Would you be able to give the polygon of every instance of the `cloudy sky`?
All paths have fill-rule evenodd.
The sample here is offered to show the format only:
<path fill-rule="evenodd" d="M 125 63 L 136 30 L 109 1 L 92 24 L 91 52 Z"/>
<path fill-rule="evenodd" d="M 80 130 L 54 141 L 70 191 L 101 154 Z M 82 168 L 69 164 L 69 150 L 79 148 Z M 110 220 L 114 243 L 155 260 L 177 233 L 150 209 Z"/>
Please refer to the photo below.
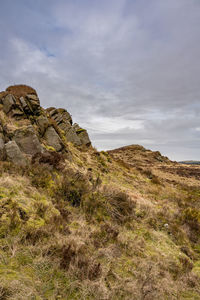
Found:
<path fill-rule="evenodd" d="M 94 145 L 100 150 L 109 149 L 131 144 L 140 144 L 153 150 L 157 150 L 174 160 L 191 159 L 200 159 L 200 0 L 60 0 L 0 0 L 0 90 L 4 90 L 9 85 L 22 83 L 30 85 L 36 89 L 43 107 L 53 106 L 66 108 L 72 115 L 74 121 L 87 129 Z"/>

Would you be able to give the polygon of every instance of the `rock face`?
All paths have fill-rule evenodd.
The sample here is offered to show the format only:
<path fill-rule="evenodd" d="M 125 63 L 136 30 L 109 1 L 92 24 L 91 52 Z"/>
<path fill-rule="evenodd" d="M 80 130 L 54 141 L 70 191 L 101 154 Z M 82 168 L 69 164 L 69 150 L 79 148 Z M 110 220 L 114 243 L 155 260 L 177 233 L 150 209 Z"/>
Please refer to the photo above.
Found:
<path fill-rule="evenodd" d="M 15 107 L 16 100 L 15 99 L 13 95 L 8 94 L 5 98 L 4 97 L 2 101 L 3 103 L 3 109 L 6 114 L 10 112 L 11 109 Z"/>
<path fill-rule="evenodd" d="M 17 145 L 15 141 L 11 141 L 6 144 L 5 145 L 5 150 L 7 157 L 8 161 L 10 161 L 21 166 L 26 166 L 27 162 L 24 155 L 22 153 Z"/>
<path fill-rule="evenodd" d="M 62 143 L 62 142 L 59 136 L 53 127 L 51 126 L 52 127 L 48 127 L 46 131 L 44 136 L 46 141 L 48 142 L 46 143 L 57 151 L 57 152 L 61 150 L 63 146 Z"/>
<path fill-rule="evenodd" d="M 29 126 L 23 129 L 18 129 L 14 132 L 14 136 L 13 138 L 19 147 L 21 151 L 25 153 L 26 154 L 34 155 L 34 154 L 42 152 L 42 147 L 36 134 L 34 130 L 33 126 L 29 125 Z"/>
<path fill-rule="evenodd" d="M 73 126 L 71 127 L 65 131 L 65 135 L 67 140 L 70 142 L 71 142 L 76 145 L 79 146 L 82 144 L 80 139 L 76 132 L 75 128 Z"/>
<path fill-rule="evenodd" d="M 88 146 L 92 145 L 91 144 L 91 142 L 88 135 L 87 131 L 79 126 L 76 122 L 72 127 L 73 127 L 75 131 L 81 142 L 81 144 Z"/>
<path fill-rule="evenodd" d="M 37 120 L 37 124 L 39 128 L 39 130 L 42 136 L 43 136 L 45 132 L 49 125 L 49 122 L 47 117 L 40 115 L 42 116 L 39 116 Z"/>
<path fill-rule="evenodd" d="M 64 109 L 51 107 L 51 108 L 44 109 L 40 106 L 40 102 L 36 91 L 31 87 L 24 85 L 15 85 L 7 88 L 5 92 L 0 92 L 0 160 L 7 160 L 19 165 L 24 166 L 33 159 L 37 155 L 42 155 L 42 157 L 49 157 L 49 151 L 57 152 L 60 154 L 69 153 L 67 144 L 70 142 L 76 146 L 81 147 L 85 146 L 89 147 L 91 144 L 87 131 L 83 129 L 77 124 L 73 124 L 72 118 L 68 111 Z"/>
<path fill-rule="evenodd" d="M 2 138 L 0 136 L 0 160 L 4 160 L 5 156 L 5 149 L 4 148 L 5 144 Z"/>

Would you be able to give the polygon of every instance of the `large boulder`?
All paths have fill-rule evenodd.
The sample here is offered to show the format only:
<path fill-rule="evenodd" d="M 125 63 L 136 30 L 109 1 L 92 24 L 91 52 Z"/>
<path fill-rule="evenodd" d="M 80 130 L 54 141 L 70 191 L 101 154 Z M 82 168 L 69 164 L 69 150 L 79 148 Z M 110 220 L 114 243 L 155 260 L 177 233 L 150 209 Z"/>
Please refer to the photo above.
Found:
<path fill-rule="evenodd" d="M 35 90 L 28 86 L 24 85 L 15 85 L 7 88 L 6 91 L 1 93 L 1 101 L 3 105 L 3 109 L 6 114 L 10 113 L 10 116 L 15 118 L 20 119 L 25 117 L 25 115 L 39 115 L 41 111 L 40 103 L 39 99 Z"/>
<path fill-rule="evenodd" d="M 25 113 L 30 114 L 37 115 L 40 111 L 40 103 L 39 99 L 35 90 L 29 86 L 25 85 L 12 85 L 14 86 L 9 86 L 6 90 L 6 92 L 14 96 L 16 100 L 16 103 L 18 108 L 23 110 Z"/>
<path fill-rule="evenodd" d="M 73 126 L 65 132 L 65 136 L 67 140 L 67 141 L 71 142 L 77 146 L 80 146 L 82 143 L 79 137 L 76 132 L 76 131 Z"/>
<path fill-rule="evenodd" d="M 5 144 L 5 151 L 8 161 L 10 161 L 16 164 L 21 166 L 25 166 L 27 165 L 27 161 L 24 155 L 23 155 L 15 141 L 9 141 L 9 142 Z"/>
<path fill-rule="evenodd" d="M 32 125 L 30 125 L 25 128 L 18 129 L 14 132 L 14 136 L 13 138 L 19 147 L 21 151 L 27 154 L 34 155 L 34 154 L 42 152 L 42 147 L 36 134 L 34 129 Z"/>
<path fill-rule="evenodd" d="M 88 146 L 92 145 L 91 144 L 91 142 L 88 134 L 86 130 L 82 128 L 76 123 L 71 127 L 73 127 L 76 132 L 76 133 L 79 138 L 81 142 L 81 144 Z"/>
<path fill-rule="evenodd" d="M 12 108 L 15 108 L 16 100 L 14 96 L 10 94 L 6 95 L 2 100 L 3 104 L 3 109 L 6 114 L 10 112 Z"/>
<path fill-rule="evenodd" d="M 61 151 L 63 147 L 63 144 L 59 136 L 53 126 L 49 126 L 51 127 L 48 127 L 44 135 L 44 138 L 49 146 L 53 147 L 56 151 Z"/>

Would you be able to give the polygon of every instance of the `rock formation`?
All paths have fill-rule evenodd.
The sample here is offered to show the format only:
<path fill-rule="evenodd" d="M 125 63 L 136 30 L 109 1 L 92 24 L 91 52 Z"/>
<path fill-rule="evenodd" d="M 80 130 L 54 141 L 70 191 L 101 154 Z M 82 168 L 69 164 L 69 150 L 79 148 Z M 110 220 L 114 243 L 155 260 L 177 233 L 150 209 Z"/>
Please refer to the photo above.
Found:
<path fill-rule="evenodd" d="M 53 107 L 44 110 L 40 105 L 40 101 L 36 92 L 33 88 L 25 85 L 16 85 L 8 87 L 5 91 L 0 93 L 0 160 L 8 160 L 20 165 L 26 165 L 35 156 L 39 154 L 44 154 L 50 152 L 57 152 L 63 154 L 68 152 L 68 141 L 79 147 L 89 147 L 91 144 L 87 131 L 83 129 L 77 124 L 73 124 L 71 115 L 64 109 L 57 109 Z"/>

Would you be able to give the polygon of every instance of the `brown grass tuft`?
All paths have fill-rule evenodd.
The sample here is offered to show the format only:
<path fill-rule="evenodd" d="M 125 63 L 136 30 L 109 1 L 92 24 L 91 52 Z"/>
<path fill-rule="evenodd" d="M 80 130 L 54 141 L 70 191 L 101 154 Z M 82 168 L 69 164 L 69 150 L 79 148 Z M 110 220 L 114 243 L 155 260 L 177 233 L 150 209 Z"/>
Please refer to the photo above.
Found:
<path fill-rule="evenodd" d="M 12 85 L 14 86 L 9 86 L 6 90 L 6 92 L 8 92 L 12 94 L 18 98 L 26 96 L 28 94 L 33 94 L 37 95 L 37 94 L 36 90 L 29 86 L 25 85 Z"/>

